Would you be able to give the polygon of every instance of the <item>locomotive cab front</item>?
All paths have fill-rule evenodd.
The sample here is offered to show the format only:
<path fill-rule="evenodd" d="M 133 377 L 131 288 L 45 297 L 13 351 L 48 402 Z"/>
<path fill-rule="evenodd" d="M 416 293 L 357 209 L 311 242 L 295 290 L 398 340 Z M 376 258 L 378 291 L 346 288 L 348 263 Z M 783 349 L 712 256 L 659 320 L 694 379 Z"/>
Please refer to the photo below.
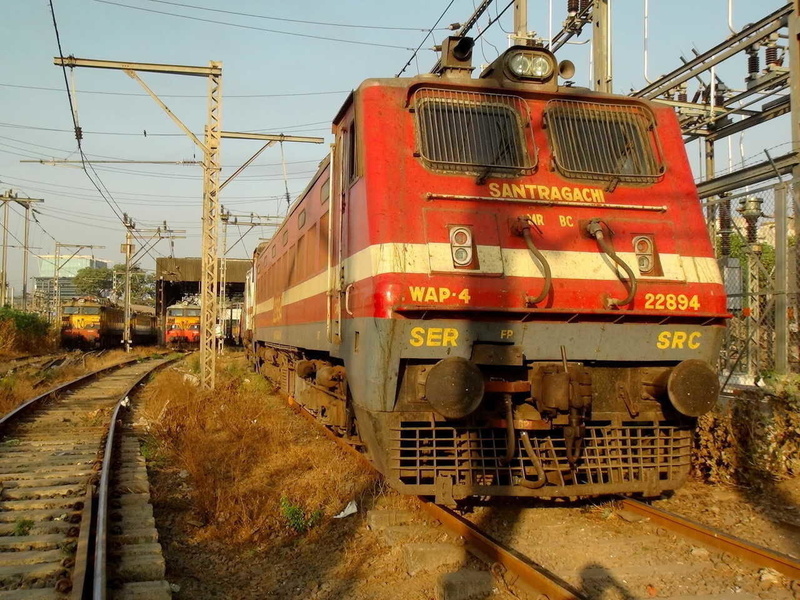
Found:
<path fill-rule="evenodd" d="M 390 483 L 402 491 L 448 501 L 473 495 L 584 496 L 611 493 L 657 493 L 678 487 L 688 475 L 694 419 L 714 406 L 719 386 L 714 367 L 727 315 L 724 291 L 674 113 L 667 106 L 558 84 L 558 76 L 570 77 L 575 67 L 542 48 L 512 47 L 473 79 L 468 45 L 462 38 L 445 41 L 440 72 L 435 76 L 367 80 L 351 96 L 334 120 L 335 147 L 272 240 L 255 256 L 254 352 L 258 368 L 276 377 L 296 400 L 341 432 L 357 431 Z"/>

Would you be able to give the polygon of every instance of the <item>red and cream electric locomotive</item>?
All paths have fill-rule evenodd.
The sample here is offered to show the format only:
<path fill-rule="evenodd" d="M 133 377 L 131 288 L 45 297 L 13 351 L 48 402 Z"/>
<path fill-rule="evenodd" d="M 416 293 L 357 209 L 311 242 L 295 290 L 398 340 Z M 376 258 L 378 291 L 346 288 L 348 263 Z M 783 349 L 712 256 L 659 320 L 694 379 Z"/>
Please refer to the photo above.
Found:
<path fill-rule="evenodd" d="M 449 502 L 471 496 L 503 495 L 557 497 L 621 493 L 653 495 L 678 487 L 688 475 L 695 419 L 714 405 L 720 388 L 714 366 L 728 315 L 724 290 L 707 232 L 676 117 L 669 107 L 634 98 L 598 93 L 557 82 L 574 70 L 542 48 L 512 47 L 474 79 L 471 74 L 471 40 L 452 38 L 444 43 L 441 72 L 417 77 L 367 80 L 351 94 L 333 121 L 333 148 L 271 241 L 257 248 L 247 313 L 252 314 L 249 352 L 261 372 L 275 379 L 286 393 L 339 433 L 359 436 L 372 460 L 396 489 Z"/>

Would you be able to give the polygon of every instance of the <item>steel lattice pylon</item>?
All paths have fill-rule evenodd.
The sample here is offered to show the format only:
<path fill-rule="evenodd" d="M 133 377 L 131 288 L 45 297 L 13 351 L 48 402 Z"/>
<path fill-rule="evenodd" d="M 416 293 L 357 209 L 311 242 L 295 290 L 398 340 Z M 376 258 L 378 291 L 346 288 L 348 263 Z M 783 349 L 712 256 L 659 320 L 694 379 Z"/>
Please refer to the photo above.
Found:
<path fill-rule="evenodd" d="M 219 178 L 220 174 L 219 153 L 221 134 L 221 62 L 211 62 L 210 67 L 219 69 L 217 73 L 209 75 L 208 118 L 205 134 L 203 204 L 202 263 L 201 290 L 201 384 L 204 389 L 213 389 L 215 385 L 216 337 L 218 264 L 219 195 Z"/>

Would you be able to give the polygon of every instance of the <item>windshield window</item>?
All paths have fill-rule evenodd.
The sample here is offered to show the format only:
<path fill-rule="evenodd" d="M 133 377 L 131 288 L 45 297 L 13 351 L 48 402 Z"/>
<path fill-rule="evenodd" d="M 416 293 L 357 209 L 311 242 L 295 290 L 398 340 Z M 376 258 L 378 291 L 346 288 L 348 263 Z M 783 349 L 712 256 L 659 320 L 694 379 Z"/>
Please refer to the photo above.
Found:
<path fill-rule="evenodd" d="M 75 314 L 79 314 L 79 307 L 75 306 L 67 306 L 63 307 L 63 314 L 71 315 Z"/>
<path fill-rule="evenodd" d="M 547 103 L 546 114 L 547 131 L 549 135 L 557 168 L 564 175 L 571 178 L 638 183 L 653 183 L 663 175 L 664 169 L 652 115 L 644 107 L 560 100 L 552 100 Z"/>
<path fill-rule="evenodd" d="M 534 164 L 528 155 L 526 140 L 533 146 L 529 125 L 530 117 L 527 105 L 522 98 L 511 96 L 424 89 L 415 93 L 416 120 L 420 155 L 428 167 L 434 170 L 474 174 L 484 177 L 491 173 L 519 175 L 533 170 Z"/>
<path fill-rule="evenodd" d="M 200 316 L 200 309 L 186 309 L 186 314 L 187 316 L 198 317 Z"/>
<path fill-rule="evenodd" d="M 101 311 L 99 307 L 82 307 L 81 310 L 81 314 L 88 315 L 99 315 Z"/>
<path fill-rule="evenodd" d="M 183 313 L 183 309 L 169 309 L 168 311 L 168 315 L 171 316 L 183 316 L 184 312 Z"/>

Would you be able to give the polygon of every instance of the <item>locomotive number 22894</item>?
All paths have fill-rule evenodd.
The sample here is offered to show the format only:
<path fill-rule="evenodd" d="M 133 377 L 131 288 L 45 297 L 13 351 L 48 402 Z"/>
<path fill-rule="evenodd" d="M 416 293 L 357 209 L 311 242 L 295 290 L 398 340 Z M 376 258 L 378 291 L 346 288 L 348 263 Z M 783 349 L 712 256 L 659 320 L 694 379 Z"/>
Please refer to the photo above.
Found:
<path fill-rule="evenodd" d="M 696 311 L 700 309 L 700 303 L 697 295 L 689 296 L 682 294 L 677 295 L 671 294 L 659 294 L 647 293 L 645 296 L 645 309 L 662 310 L 683 310 L 692 309 Z"/>

